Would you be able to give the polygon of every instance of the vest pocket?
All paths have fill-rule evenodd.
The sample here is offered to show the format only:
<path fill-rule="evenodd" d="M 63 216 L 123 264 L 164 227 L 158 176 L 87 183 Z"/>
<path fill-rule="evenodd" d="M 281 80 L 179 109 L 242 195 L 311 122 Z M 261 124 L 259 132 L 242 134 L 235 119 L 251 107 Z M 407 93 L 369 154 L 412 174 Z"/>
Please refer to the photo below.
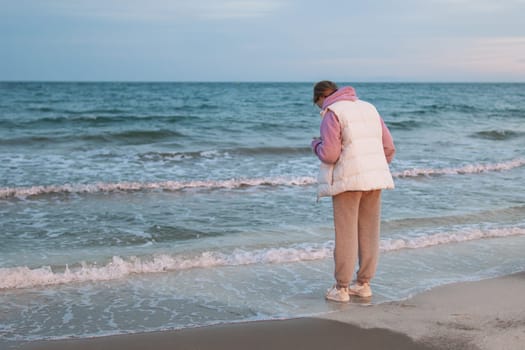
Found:
<path fill-rule="evenodd" d="M 318 183 L 321 184 L 327 184 L 331 186 L 333 185 L 334 181 L 333 175 L 334 171 L 334 166 L 332 165 L 326 164 L 321 162 L 319 174 L 318 179 Z"/>

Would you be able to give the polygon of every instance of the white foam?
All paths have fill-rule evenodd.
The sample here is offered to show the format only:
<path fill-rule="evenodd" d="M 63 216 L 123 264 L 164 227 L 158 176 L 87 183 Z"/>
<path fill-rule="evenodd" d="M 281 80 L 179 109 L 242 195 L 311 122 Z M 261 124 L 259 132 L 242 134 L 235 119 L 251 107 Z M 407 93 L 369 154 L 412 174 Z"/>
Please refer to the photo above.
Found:
<path fill-rule="evenodd" d="M 170 181 L 145 183 L 137 182 L 107 183 L 85 184 L 73 184 L 41 186 L 6 188 L 0 188 L 0 199 L 13 197 L 22 198 L 33 196 L 49 194 L 65 194 L 69 193 L 73 194 L 86 193 L 111 192 L 124 191 L 122 192 L 149 190 L 155 190 L 178 191 L 188 189 L 231 189 L 243 187 L 249 187 L 266 185 L 271 186 L 283 186 L 306 185 L 316 183 L 316 179 L 309 177 L 296 177 L 292 178 L 278 177 L 273 178 L 237 179 L 233 179 L 218 181 Z"/>
<path fill-rule="evenodd" d="M 213 251 L 207 251 L 191 256 L 161 254 L 150 257 L 124 257 L 115 256 L 105 265 L 81 263 L 79 267 L 71 268 L 67 266 L 59 271 L 48 266 L 32 269 L 26 266 L 7 268 L 0 268 L 0 289 L 12 289 L 80 282 L 90 282 L 120 279 L 133 274 L 158 273 L 196 268 L 209 268 L 227 266 L 236 266 L 260 264 L 278 264 L 327 259 L 333 256 L 334 241 L 329 241 L 322 243 L 307 243 L 284 247 L 249 250 L 237 249 L 229 253 Z M 385 252 L 403 249 L 419 249 L 439 245 L 491 238 L 525 235 L 525 228 L 519 227 L 512 227 L 488 230 L 473 230 L 454 232 L 447 232 L 407 239 L 385 239 L 380 241 L 380 250 Z"/>
<path fill-rule="evenodd" d="M 189 189 L 232 189 L 244 187 L 265 186 L 305 186 L 317 183 L 317 179 L 313 177 L 275 177 L 271 178 L 236 179 L 222 180 L 170 181 L 145 183 L 139 182 L 106 183 L 84 184 L 72 184 L 41 186 L 21 187 L 8 187 L 0 188 L 0 199 L 14 198 L 24 198 L 34 196 L 50 194 L 73 194 L 105 192 L 154 190 L 177 191 Z M 436 169 L 415 168 L 393 173 L 394 178 L 404 178 L 424 176 L 468 174 L 473 174 L 486 172 L 510 170 L 525 165 L 525 159 L 515 159 L 507 162 L 491 164 L 472 164 L 461 167 Z"/>
<path fill-rule="evenodd" d="M 473 174 L 496 171 L 501 171 L 510 170 L 514 168 L 520 167 L 525 165 L 525 159 L 515 159 L 510 161 L 491 164 L 471 164 L 455 168 L 443 168 L 439 169 L 427 168 L 415 168 L 393 173 L 393 176 L 398 178 L 415 177 L 422 176 L 445 175 Z"/>
<path fill-rule="evenodd" d="M 521 235 L 525 235 L 525 228 L 517 227 L 483 230 L 473 230 L 454 232 L 437 233 L 432 235 L 408 239 L 386 239 L 381 241 L 380 248 L 383 251 L 390 251 L 404 249 L 416 249 L 429 247 L 439 245 L 464 242 L 483 239 L 494 238 L 498 238 Z"/>
<path fill-rule="evenodd" d="M 37 286 L 89 281 L 101 281 L 118 279 L 133 274 L 156 273 L 168 271 L 185 270 L 193 268 L 206 268 L 222 266 L 233 266 L 274 263 L 282 263 L 323 259 L 331 252 L 331 248 L 322 246 L 314 247 L 310 246 L 302 247 L 276 248 L 248 251 L 238 249 L 229 254 L 218 252 L 207 251 L 193 257 L 181 256 L 172 256 L 164 254 L 154 256 L 150 259 L 146 258 L 130 257 L 125 259 L 115 255 L 110 262 L 104 266 L 82 263 L 80 267 L 73 270 L 67 266 L 63 272 L 55 272 L 48 266 L 32 269 L 25 267 L 4 268 L 0 269 L 0 289 L 23 288 Z"/>

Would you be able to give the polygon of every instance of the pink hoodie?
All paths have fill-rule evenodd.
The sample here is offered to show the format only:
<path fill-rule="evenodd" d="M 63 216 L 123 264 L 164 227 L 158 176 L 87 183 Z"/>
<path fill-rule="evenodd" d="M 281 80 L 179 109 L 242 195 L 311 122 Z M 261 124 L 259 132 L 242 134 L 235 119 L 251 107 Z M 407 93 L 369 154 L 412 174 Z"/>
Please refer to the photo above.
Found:
<path fill-rule="evenodd" d="M 320 129 L 321 137 L 313 140 L 311 145 L 314 152 L 322 162 L 329 164 L 335 164 L 340 156 L 342 146 L 341 127 L 337 116 L 332 111 L 328 109 L 323 118 Z M 353 87 L 344 87 L 339 89 L 334 93 L 325 99 L 322 109 L 325 110 L 329 105 L 342 100 L 353 101 L 359 100 Z M 391 133 L 381 117 L 382 131 L 382 141 L 386 159 L 390 164 L 396 152 Z"/>

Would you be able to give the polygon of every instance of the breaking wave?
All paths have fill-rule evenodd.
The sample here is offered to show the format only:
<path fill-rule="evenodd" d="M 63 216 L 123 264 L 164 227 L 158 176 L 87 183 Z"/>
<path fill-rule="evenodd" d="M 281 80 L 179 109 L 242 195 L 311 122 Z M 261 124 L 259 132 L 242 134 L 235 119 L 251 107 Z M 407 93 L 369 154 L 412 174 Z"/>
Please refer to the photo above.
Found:
<path fill-rule="evenodd" d="M 525 165 L 525 159 L 515 159 L 505 162 L 490 164 L 471 164 L 460 167 L 452 168 L 440 168 L 436 169 L 432 168 L 418 168 L 410 169 L 399 172 L 394 172 L 392 175 L 397 178 L 401 178 L 425 176 L 448 175 L 457 175 L 474 174 L 487 172 L 511 170 L 511 169 L 520 167 Z"/>
<path fill-rule="evenodd" d="M 334 241 L 328 241 L 323 243 L 305 243 L 284 247 L 249 250 L 243 249 L 236 249 L 231 252 L 206 251 L 193 256 L 160 254 L 148 257 L 127 257 L 113 256 L 109 262 L 104 265 L 83 262 L 75 266 L 52 267 L 44 266 L 32 269 L 26 266 L 0 268 L 0 289 L 15 289 L 39 286 L 86 282 L 106 281 L 120 279 L 135 274 L 159 273 L 197 268 L 207 268 L 263 264 L 278 264 L 327 259 L 333 256 Z M 525 235 L 525 228 L 517 227 L 482 230 L 473 230 L 454 232 L 446 232 L 409 239 L 391 239 L 381 240 L 380 247 L 381 251 L 386 252 L 404 249 L 417 249 L 440 245 L 458 243 L 483 239 Z"/>
<path fill-rule="evenodd" d="M 222 180 L 169 181 L 157 182 L 133 182 L 55 185 L 23 187 L 8 187 L 0 188 L 0 199 L 15 198 L 24 198 L 42 195 L 57 194 L 74 194 L 108 192 L 129 192 L 151 190 L 178 191 L 192 189 L 205 189 L 209 190 L 222 189 L 233 189 L 260 186 L 305 186 L 317 183 L 317 179 L 313 177 L 275 177 L 271 178 L 234 179 Z M 424 176 L 455 175 L 475 174 L 487 172 L 510 170 L 525 165 L 525 159 L 516 159 L 506 162 L 491 164 L 472 164 L 454 168 L 415 168 L 393 173 L 393 178 L 408 178 Z"/>
<path fill-rule="evenodd" d="M 149 190 L 154 190 L 177 191 L 191 189 L 232 189 L 245 187 L 262 186 L 281 186 L 308 185 L 316 182 L 316 178 L 306 177 L 288 178 L 280 177 L 275 178 L 245 179 L 235 179 L 216 181 L 171 181 L 144 183 L 138 182 L 107 183 L 85 184 L 74 184 L 26 187 L 8 188 L 0 188 L 0 199 L 13 197 L 24 198 L 34 196 L 50 194 L 74 194 L 87 193 L 110 192 L 125 192 Z"/>

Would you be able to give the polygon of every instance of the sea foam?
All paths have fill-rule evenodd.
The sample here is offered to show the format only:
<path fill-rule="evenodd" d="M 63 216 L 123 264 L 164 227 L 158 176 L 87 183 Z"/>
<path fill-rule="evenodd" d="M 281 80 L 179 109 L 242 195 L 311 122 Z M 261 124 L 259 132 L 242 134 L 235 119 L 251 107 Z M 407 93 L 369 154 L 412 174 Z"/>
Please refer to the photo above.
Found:
<path fill-rule="evenodd" d="M 489 164 L 471 164 L 460 167 L 452 168 L 440 168 L 436 169 L 430 168 L 418 168 L 410 169 L 399 172 L 394 172 L 392 175 L 397 178 L 402 178 L 424 176 L 449 175 L 455 175 L 474 174 L 487 172 L 511 170 L 511 169 L 520 167 L 525 165 L 525 159 L 520 158 L 504 162 Z"/>
<path fill-rule="evenodd" d="M 160 254 L 147 257 L 126 257 L 114 256 L 104 265 L 83 262 L 74 267 L 67 266 L 53 269 L 49 265 L 33 269 L 26 266 L 0 268 L 0 289 L 13 289 L 81 282 L 91 282 L 121 279 L 134 274 L 158 273 L 196 268 L 207 268 L 263 264 L 278 264 L 327 259 L 333 256 L 334 241 L 330 240 L 323 243 L 305 243 L 282 247 L 249 250 L 243 249 L 236 249 L 230 252 L 206 251 L 191 256 L 179 255 Z M 439 245 L 464 242 L 483 239 L 525 235 L 525 228 L 519 227 L 504 228 L 483 230 L 470 230 L 454 232 L 446 232 L 413 238 L 383 239 L 380 243 L 380 251 L 386 252 L 404 249 L 419 249 Z"/>
<path fill-rule="evenodd" d="M 4 188 L 0 188 L 0 199 L 14 197 L 22 198 L 41 195 L 52 194 L 76 194 L 87 193 L 110 192 L 127 192 L 149 190 L 154 190 L 177 191 L 191 189 L 232 189 L 244 187 L 265 186 L 279 186 L 308 185 L 316 182 L 315 178 L 307 177 L 296 177 L 292 178 L 278 177 L 273 178 L 238 179 L 220 180 L 170 181 L 144 183 L 140 182 L 103 183 L 89 184 L 73 184 L 25 187 Z"/>
<path fill-rule="evenodd" d="M 209 190 L 222 189 L 231 189 L 260 186 L 305 186 L 317 183 L 317 179 L 313 177 L 289 177 L 279 176 L 281 177 L 243 179 L 211 180 L 179 181 L 143 182 L 98 183 L 92 184 L 72 184 L 24 187 L 8 187 L 0 188 L 0 199 L 15 198 L 23 198 L 53 194 L 74 194 L 108 192 L 128 192 L 153 190 L 178 191 L 192 189 L 205 189 Z M 489 164 L 471 164 L 454 168 L 415 168 L 393 173 L 393 178 L 407 178 L 425 176 L 454 175 L 476 174 L 480 173 L 511 170 L 525 165 L 525 159 L 520 158 L 504 162 Z"/>

